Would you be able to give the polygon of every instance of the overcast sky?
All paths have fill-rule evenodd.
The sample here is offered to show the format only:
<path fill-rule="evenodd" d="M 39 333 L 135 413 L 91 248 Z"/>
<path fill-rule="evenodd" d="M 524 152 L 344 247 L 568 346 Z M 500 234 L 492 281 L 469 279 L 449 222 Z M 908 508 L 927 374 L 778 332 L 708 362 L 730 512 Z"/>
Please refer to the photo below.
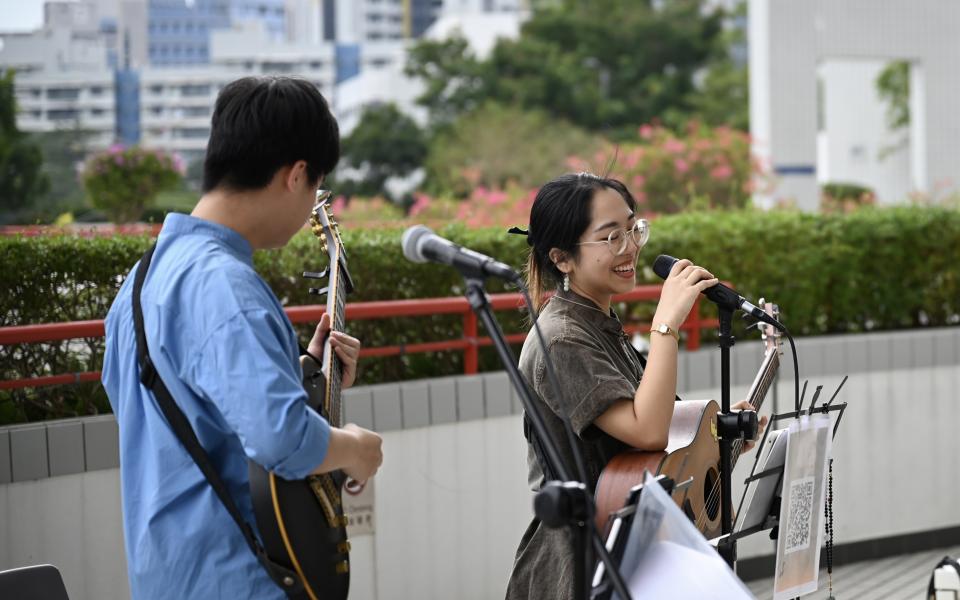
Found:
<path fill-rule="evenodd" d="M 0 0 L 0 32 L 9 31 L 31 31 L 41 27 L 43 19 L 43 0 Z"/>

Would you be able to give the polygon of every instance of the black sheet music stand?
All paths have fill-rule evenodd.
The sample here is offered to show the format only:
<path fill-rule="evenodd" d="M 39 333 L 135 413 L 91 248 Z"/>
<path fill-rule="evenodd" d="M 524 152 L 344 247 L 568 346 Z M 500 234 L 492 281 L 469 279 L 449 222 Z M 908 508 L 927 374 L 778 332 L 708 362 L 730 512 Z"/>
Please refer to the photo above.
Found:
<path fill-rule="evenodd" d="M 759 448 L 763 448 L 775 422 L 791 419 L 796 419 L 805 414 L 810 415 L 817 413 L 827 414 L 831 412 L 839 412 L 831 437 L 835 438 L 844 411 L 847 406 L 846 402 L 834 404 L 835 399 L 849 377 L 845 376 L 830 399 L 819 407 L 815 405 L 822 391 L 823 385 L 817 387 L 808 409 L 803 410 L 803 402 L 808 382 L 804 381 L 803 390 L 795 406 L 795 411 L 772 415 L 762 438 L 759 444 Z M 767 516 L 762 523 L 721 536 L 712 542 L 728 538 L 732 541 L 763 531 L 777 527 L 779 523 L 780 509 L 779 495 L 773 494 Z M 768 477 L 782 477 L 784 466 L 780 465 L 757 473 L 756 469 L 761 457 L 762 452 L 757 452 L 750 474 L 743 482 L 748 486 L 753 482 Z M 747 493 L 745 489 L 740 501 L 737 511 L 738 515 L 742 509 Z"/>

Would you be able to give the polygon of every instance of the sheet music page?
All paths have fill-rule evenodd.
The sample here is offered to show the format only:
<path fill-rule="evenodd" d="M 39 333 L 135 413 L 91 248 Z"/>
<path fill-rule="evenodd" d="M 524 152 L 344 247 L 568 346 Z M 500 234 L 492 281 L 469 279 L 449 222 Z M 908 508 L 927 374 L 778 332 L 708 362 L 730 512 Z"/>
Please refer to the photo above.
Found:
<path fill-rule="evenodd" d="M 628 589 L 634 599 L 687 598 L 705 598 L 729 600 L 744 600 L 753 598 L 749 591 L 663 489 L 648 472 L 635 517 L 631 525 L 630 535 L 620 566 Z M 618 595 L 614 593 L 611 598 L 618 599 Z"/>
<path fill-rule="evenodd" d="M 762 525 L 770 511 L 775 496 L 780 490 L 781 473 L 764 477 L 750 482 L 744 492 L 743 509 L 738 513 L 734 531 L 737 532 L 757 526 Z M 757 450 L 762 453 L 756 469 L 757 474 L 770 469 L 784 466 L 786 451 L 786 444 L 789 434 L 787 429 L 770 431 L 763 448 Z"/>
<path fill-rule="evenodd" d="M 816 591 L 818 587 L 819 559 L 822 541 L 827 463 L 831 450 L 831 421 L 829 415 L 817 414 L 810 416 L 803 416 L 791 423 L 787 431 L 788 435 L 776 563 L 774 593 L 774 600 L 783 600 Z"/>

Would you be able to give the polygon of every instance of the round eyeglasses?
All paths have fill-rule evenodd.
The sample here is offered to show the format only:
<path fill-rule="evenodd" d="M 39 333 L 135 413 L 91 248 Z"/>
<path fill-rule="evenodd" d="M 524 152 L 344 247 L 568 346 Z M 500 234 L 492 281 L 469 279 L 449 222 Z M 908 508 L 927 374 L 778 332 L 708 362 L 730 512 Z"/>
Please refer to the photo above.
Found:
<path fill-rule="evenodd" d="M 643 248 L 649 238 L 649 222 L 645 219 L 637 219 L 633 226 L 626 228 L 619 228 L 611 231 L 606 240 L 599 241 L 581 242 L 576 245 L 607 244 L 609 251 L 615 256 L 622 254 L 627 250 L 629 242 L 632 241 L 636 245 L 638 250 Z"/>

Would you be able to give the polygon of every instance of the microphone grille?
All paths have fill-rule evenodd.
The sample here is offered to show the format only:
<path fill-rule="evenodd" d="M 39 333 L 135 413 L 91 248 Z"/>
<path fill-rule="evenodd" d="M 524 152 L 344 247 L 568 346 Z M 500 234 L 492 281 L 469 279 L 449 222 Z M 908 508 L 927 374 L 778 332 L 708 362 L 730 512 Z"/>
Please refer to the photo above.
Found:
<path fill-rule="evenodd" d="M 669 255 L 661 254 L 654 260 L 653 269 L 654 273 L 663 279 L 668 277 L 671 269 L 678 259 Z"/>
<path fill-rule="evenodd" d="M 419 242 L 424 236 L 433 234 L 433 231 L 428 227 L 422 224 L 409 227 L 403 234 L 401 239 L 401 243 L 404 256 L 412 262 L 421 263 L 427 262 L 427 260 L 422 254 L 419 247 Z"/>

